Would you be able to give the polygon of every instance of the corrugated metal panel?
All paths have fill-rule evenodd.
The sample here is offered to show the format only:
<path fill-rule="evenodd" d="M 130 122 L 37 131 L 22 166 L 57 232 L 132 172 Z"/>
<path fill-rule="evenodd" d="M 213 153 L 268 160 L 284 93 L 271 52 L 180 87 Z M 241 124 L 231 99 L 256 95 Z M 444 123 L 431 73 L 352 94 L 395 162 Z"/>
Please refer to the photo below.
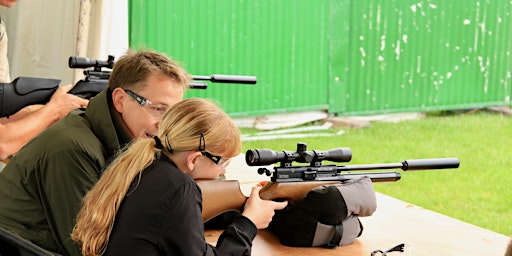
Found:
<path fill-rule="evenodd" d="M 329 42 L 327 32 L 329 0 L 317 0 L 313 6 L 311 1 L 299 0 L 234 1 L 229 0 L 203 1 L 198 0 L 178 1 L 160 0 L 144 1 L 131 1 L 130 41 L 132 45 L 144 44 L 148 48 L 164 52 L 183 63 L 190 72 L 195 75 L 228 74 L 257 76 L 259 82 L 255 85 L 210 84 L 206 91 L 192 90 L 187 93 L 187 97 L 200 97 L 215 98 L 221 102 L 225 110 L 233 116 L 238 116 L 320 109 L 327 109 L 328 71 L 328 53 Z"/>
<path fill-rule="evenodd" d="M 207 75 L 218 73 L 258 76 L 258 85 L 210 84 L 206 91 L 188 91 L 187 97 L 205 97 L 218 99 L 232 116 L 238 116 L 325 109 L 332 113 L 347 115 L 468 108 L 482 106 L 510 104 L 512 32 L 511 1 L 457 0 L 448 1 L 410 0 L 225 0 L 207 1 L 131 0 L 130 45 L 139 45 L 165 52 L 183 63 L 193 75 Z"/>
<path fill-rule="evenodd" d="M 509 104 L 511 89 L 510 61 L 512 23 L 510 1 L 485 1 L 471 0 L 449 1 L 384 1 L 374 0 L 372 1 L 352 1 L 350 8 L 349 47 L 347 53 L 348 71 L 339 68 L 336 72 L 347 76 L 344 98 L 339 97 L 332 101 L 344 103 L 332 105 L 331 111 L 346 114 L 368 114 L 393 112 L 467 108 L 481 106 Z M 343 29 L 341 35 L 347 32 Z"/>

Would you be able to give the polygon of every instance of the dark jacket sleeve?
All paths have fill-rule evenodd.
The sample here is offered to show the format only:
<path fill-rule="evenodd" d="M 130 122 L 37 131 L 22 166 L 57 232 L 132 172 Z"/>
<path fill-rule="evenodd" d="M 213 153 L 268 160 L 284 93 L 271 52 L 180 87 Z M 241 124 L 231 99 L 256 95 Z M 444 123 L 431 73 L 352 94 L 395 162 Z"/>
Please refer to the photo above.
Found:
<path fill-rule="evenodd" d="M 164 216 L 164 223 L 162 227 L 162 233 L 160 245 L 164 255 L 235 255 L 239 256 L 244 255 L 250 255 L 252 242 L 257 233 L 255 225 L 249 220 L 242 216 L 237 217 L 234 221 L 224 232 L 220 237 L 216 248 L 208 245 L 205 239 L 204 230 L 204 225 L 201 214 L 202 196 L 199 187 L 192 181 L 181 186 L 174 192 L 170 195 Z"/>
<path fill-rule="evenodd" d="M 238 215 L 234 220 L 232 224 L 228 226 L 219 238 L 217 243 L 216 250 L 217 255 L 251 255 L 252 242 L 257 234 L 258 230 L 252 221 L 242 215 Z"/>

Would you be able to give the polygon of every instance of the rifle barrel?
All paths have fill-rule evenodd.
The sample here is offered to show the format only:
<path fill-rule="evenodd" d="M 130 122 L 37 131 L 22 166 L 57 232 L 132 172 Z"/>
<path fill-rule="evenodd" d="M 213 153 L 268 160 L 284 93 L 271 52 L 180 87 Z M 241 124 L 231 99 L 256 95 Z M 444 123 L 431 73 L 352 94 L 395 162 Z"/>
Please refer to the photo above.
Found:
<path fill-rule="evenodd" d="M 392 182 L 400 180 L 401 174 L 397 172 L 372 172 L 374 173 L 368 172 L 370 173 L 346 173 L 329 176 L 318 176 L 313 179 L 309 179 L 305 177 L 301 178 L 300 177 L 290 178 L 282 178 L 275 176 L 271 177 L 271 181 L 276 182 L 281 182 L 285 183 L 290 182 L 297 182 L 320 181 L 338 181 L 342 182 L 347 180 L 360 178 L 366 176 L 370 178 L 374 182 Z"/>
<path fill-rule="evenodd" d="M 347 179 L 356 178 L 363 176 L 370 176 L 372 180 L 381 181 L 386 181 L 390 179 L 395 181 L 401 178 L 399 173 L 393 172 L 356 173 L 351 171 L 386 169 L 401 169 L 405 171 L 410 170 L 424 170 L 435 169 L 458 168 L 460 163 L 458 158 L 435 158 L 431 159 L 406 160 L 401 163 L 364 164 L 358 165 L 340 166 L 332 165 L 310 166 L 280 167 L 274 167 L 272 171 L 265 168 L 261 168 L 257 171 L 261 174 L 264 173 L 271 177 L 271 181 L 276 182 L 285 182 L 318 181 L 331 181 L 336 180 L 342 181 Z"/>
<path fill-rule="evenodd" d="M 401 179 L 401 174 L 397 172 L 376 172 L 372 173 L 351 173 L 341 174 L 337 176 L 339 181 L 340 179 L 343 181 L 351 179 L 355 179 L 360 178 L 366 176 L 370 178 L 372 182 L 393 182 L 397 181 Z"/>
<path fill-rule="evenodd" d="M 421 159 L 405 160 L 400 163 L 367 164 L 342 166 L 336 167 L 336 170 L 341 171 L 372 170 L 379 169 L 402 169 L 403 171 L 424 170 L 437 169 L 458 168 L 460 164 L 459 158 L 431 158 L 429 159 Z"/>

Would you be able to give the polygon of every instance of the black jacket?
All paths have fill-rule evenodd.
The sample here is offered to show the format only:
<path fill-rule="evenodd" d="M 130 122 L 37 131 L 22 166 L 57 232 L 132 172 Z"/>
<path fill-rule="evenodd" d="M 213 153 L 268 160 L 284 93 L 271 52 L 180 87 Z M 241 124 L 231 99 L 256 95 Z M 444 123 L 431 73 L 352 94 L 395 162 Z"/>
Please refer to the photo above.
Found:
<path fill-rule="evenodd" d="M 105 255 L 113 256 L 118 255 L 185 255 L 189 256 L 198 255 L 250 255 L 252 242 L 257 233 L 257 229 L 253 223 L 242 215 L 238 215 L 219 238 L 215 249 L 206 243 L 204 235 L 204 226 L 201 213 L 202 205 L 202 197 L 200 189 L 192 178 L 181 171 L 163 154 L 160 158 L 143 171 L 139 182 L 137 177 L 118 211 Z"/>

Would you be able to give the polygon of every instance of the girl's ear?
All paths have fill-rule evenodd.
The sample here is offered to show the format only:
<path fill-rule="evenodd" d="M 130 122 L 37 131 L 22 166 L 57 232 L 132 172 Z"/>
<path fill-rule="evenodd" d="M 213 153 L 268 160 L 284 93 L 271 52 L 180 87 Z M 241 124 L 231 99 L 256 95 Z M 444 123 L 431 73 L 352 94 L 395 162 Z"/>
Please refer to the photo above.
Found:
<path fill-rule="evenodd" d="M 189 172 L 190 172 L 195 169 L 194 168 L 200 156 L 201 158 L 202 154 L 203 153 L 196 151 L 189 153 L 186 158 L 186 164 L 188 168 Z"/>

